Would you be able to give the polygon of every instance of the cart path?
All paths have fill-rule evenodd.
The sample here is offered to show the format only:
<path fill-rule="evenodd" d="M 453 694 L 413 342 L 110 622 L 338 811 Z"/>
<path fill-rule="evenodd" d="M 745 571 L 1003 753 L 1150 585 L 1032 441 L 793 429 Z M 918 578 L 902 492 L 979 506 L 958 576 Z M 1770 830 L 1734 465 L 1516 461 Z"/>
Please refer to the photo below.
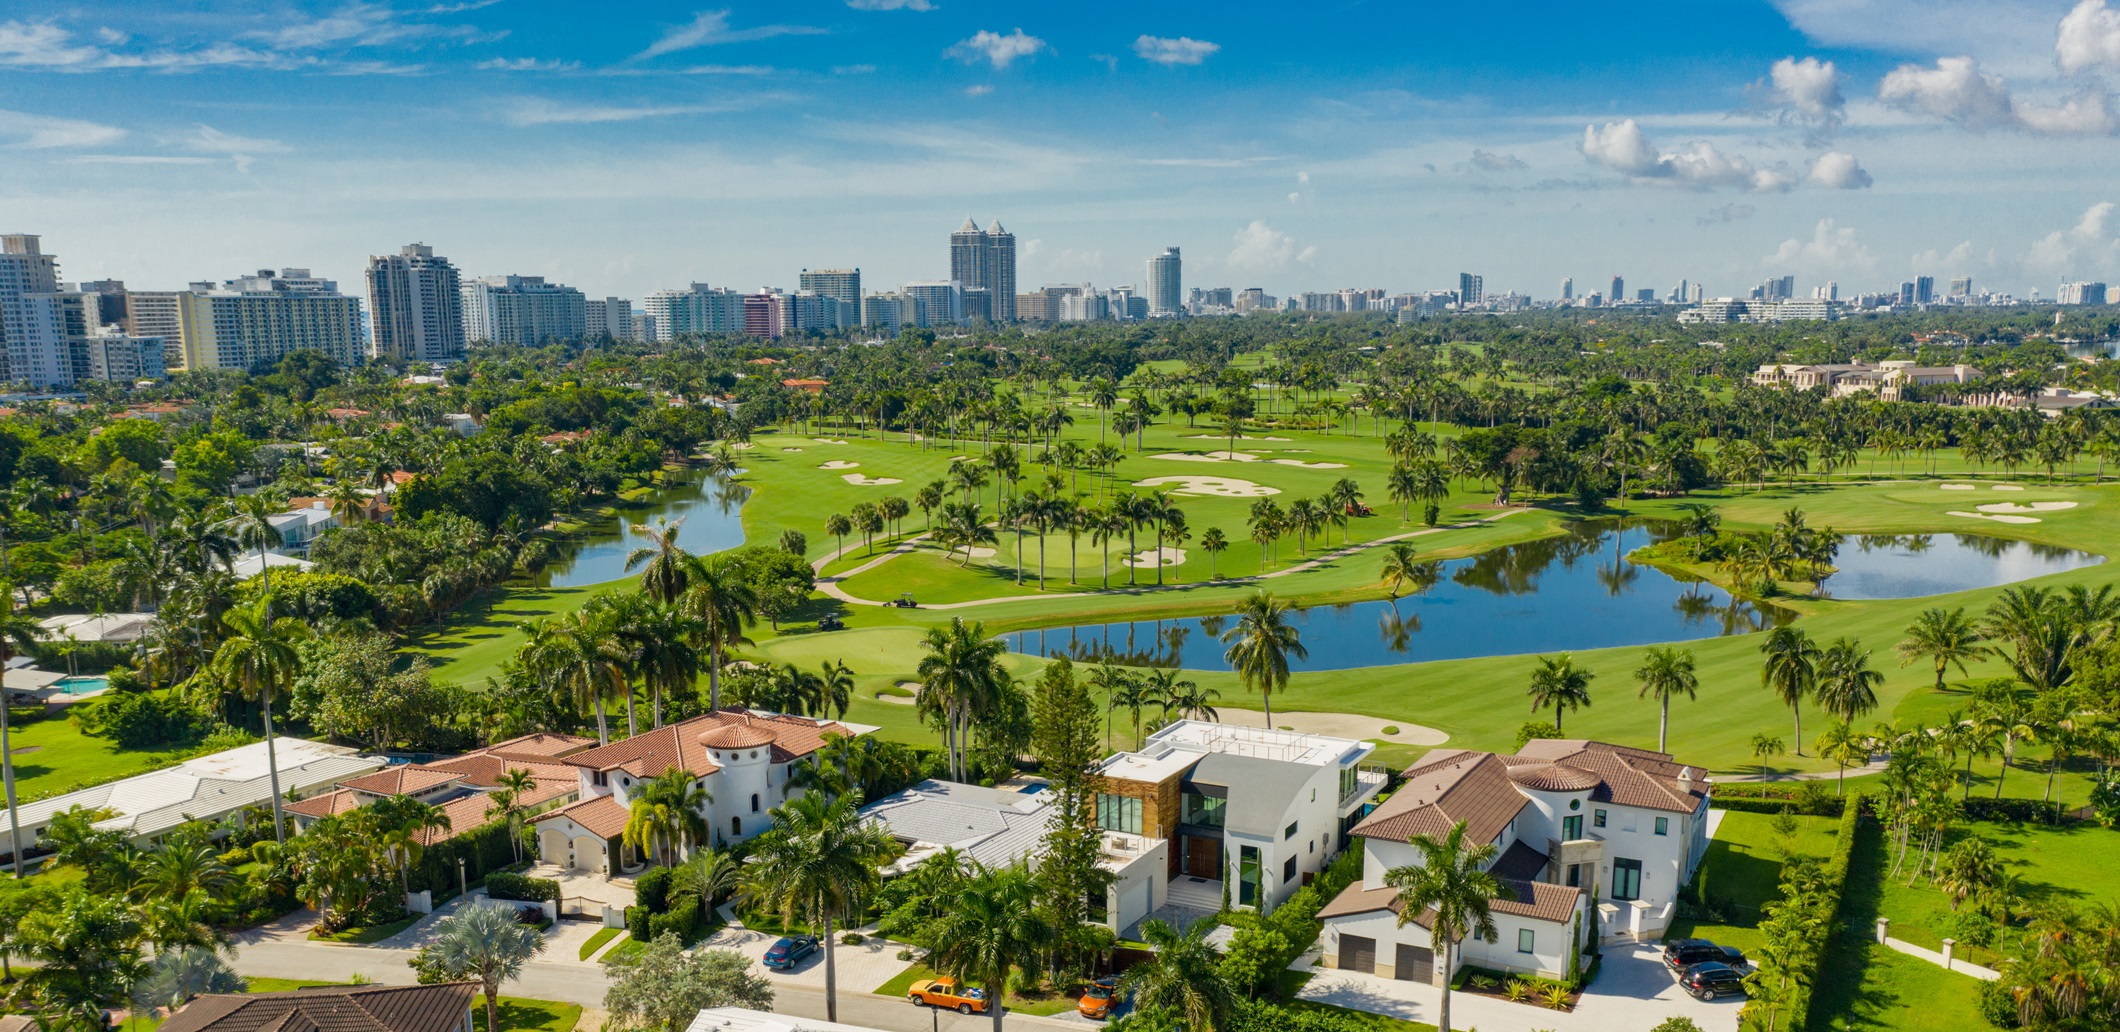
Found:
<path fill-rule="evenodd" d="M 1203 585 L 1230 586 L 1265 581 L 1315 569 L 1375 547 L 1450 530 L 1472 528 L 1532 509 L 1527 506 L 1506 509 L 1476 520 L 1411 531 L 1343 547 L 1278 570 L 1248 577 L 1156 585 L 1139 585 L 1109 591 L 1053 593 L 1028 596 L 1009 596 L 939 604 L 922 604 L 919 609 L 952 610 L 1016 602 L 1116 596 L 1136 596 L 1183 588 L 1196 588 Z M 820 592 L 851 605 L 884 606 L 886 602 L 855 597 L 839 586 L 841 581 L 868 571 L 900 555 L 914 551 L 919 543 L 934 536 L 931 530 L 902 541 L 883 554 L 855 568 L 830 577 L 819 576 L 815 585 Z M 848 545 L 813 562 L 813 570 L 820 571 L 860 545 Z"/>

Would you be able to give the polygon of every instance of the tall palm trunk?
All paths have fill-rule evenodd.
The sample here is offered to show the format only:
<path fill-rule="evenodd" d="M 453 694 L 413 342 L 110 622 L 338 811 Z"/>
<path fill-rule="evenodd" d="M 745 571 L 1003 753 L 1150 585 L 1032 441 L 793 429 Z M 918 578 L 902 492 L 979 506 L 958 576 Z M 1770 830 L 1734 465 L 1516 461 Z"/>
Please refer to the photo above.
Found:
<path fill-rule="evenodd" d="M 825 976 L 825 989 L 827 1001 L 827 1021 L 837 1023 L 835 934 L 833 916 L 828 913 L 824 916 Z"/>
<path fill-rule="evenodd" d="M 281 792 L 276 760 L 276 737 L 271 716 L 271 691 L 269 686 L 260 694 L 262 715 L 267 751 L 269 784 L 272 795 L 272 808 L 274 828 L 276 841 L 284 844 L 284 819 L 282 808 Z M 12 787 L 8 792 L 12 803 Z"/>
<path fill-rule="evenodd" d="M 1451 968 L 1453 948 L 1448 938 L 1443 937 L 1443 969 L 1445 976 L 1441 1001 L 1438 1012 L 1438 1032 L 1450 1032 L 1450 1012 L 1451 994 L 1448 981 Z"/>
<path fill-rule="evenodd" d="M 18 879 L 23 878 L 23 862 L 19 815 L 12 758 L 10 714 L 10 701 L 0 689 L 0 778 L 4 778 L 5 799 L 9 814 L 12 867 L 14 876 Z M 0 649 L 0 657 L 5 657 L 8 650 Z"/>
<path fill-rule="evenodd" d="M 709 711 L 719 711 L 719 673 L 721 666 L 721 650 L 719 642 L 710 647 L 710 690 Z"/>
<path fill-rule="evenodd" d="M 1667 740 L 1669 705 L 1670 697 L 1668 691 L 1661 696 L 1659 736 L 1658 752 L 1667 752 Z"/>

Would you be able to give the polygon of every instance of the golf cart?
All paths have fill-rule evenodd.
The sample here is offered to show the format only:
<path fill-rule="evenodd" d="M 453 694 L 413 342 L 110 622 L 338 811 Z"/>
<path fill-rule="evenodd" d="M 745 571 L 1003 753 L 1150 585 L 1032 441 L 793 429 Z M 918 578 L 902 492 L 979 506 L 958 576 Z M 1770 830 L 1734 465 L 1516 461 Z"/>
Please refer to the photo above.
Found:
<path fill-rule="evenodd" d="M 820 631 L 829 631 L 843 629 L 845 624 L 837 613 L 827 613 L 819 618 L 817 626 Z"/>
<path fill-rule="evenodd" d="M 903 608 L 919 608 L 911 592 L 902 592 L 897 599 L 886 603 L 888 605 Z"/>

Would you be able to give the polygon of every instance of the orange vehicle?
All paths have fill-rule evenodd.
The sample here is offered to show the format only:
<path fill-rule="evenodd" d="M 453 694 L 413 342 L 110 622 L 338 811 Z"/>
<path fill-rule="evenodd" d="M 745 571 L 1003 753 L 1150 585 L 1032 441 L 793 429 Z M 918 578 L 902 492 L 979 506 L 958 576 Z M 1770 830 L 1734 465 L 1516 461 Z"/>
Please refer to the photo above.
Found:
<path fill-rule="evenodd" d="M 909 988 L 908 997 L 914 1004 L 954 1009 L 964 1014 L 985 1013 L 988 1005 L 986 990 L 979 988 L 962 988 L 951 978 L 915 981 Z"/>
<path fill-rule="evenodd" d="M 1111 1017 L 1117 994 L 1117 978 L 1105 977 L 1090 982 L 1079 999 L 1077 1008 L 1080 1015 L 1093 1020 L 1104 1020 Z"/>

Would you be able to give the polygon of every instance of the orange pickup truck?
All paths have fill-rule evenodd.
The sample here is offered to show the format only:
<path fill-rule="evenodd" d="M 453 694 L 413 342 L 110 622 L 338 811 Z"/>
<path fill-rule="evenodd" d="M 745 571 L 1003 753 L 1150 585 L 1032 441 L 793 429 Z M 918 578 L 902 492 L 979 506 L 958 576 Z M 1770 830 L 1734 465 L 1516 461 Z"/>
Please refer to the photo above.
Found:
<path fill-rule="evenodd" d="M 916 981 L 909 987 L 908 999 L 917 1005 L 952 1008 L 964 1014 L 985 1013 L 988 1006 L 987 994 L 984 989 L 960 987 L 953 979 L 946 978 Z"/>

